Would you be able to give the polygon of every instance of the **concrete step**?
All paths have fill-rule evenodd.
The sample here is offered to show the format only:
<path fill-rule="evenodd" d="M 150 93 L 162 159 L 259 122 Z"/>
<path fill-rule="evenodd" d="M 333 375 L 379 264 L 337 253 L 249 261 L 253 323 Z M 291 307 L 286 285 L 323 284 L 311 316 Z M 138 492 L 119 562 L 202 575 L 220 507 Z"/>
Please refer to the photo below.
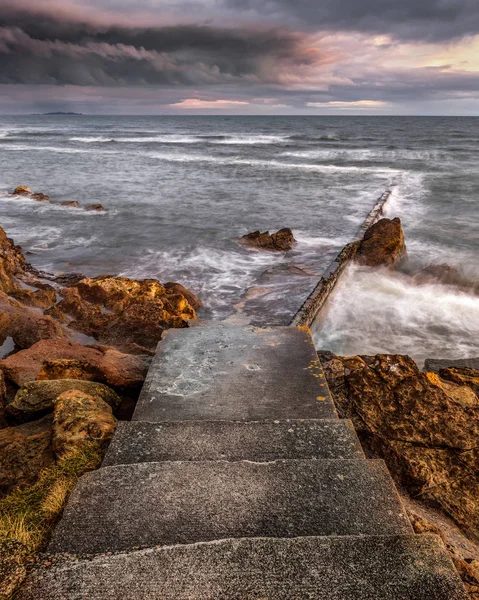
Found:
<path fill-rule="evenodd" d="M 35 571 L 16 600 L 179 600 L 459 600 L 468 600 L 468 596 L 439 538 L 429 535 L 404 535 L 388 537 L 357 537 L 274 539 L 238 539 L 183 546 L 173 546 L 110 556 L 101 555 L 89 560 L 71 560 Z"/>
<path fill-rule="evenodd" d="M 269 461 L 279 459 L 340 459 L 365 458 L 362 449 L 352 423 L 348 420 L 328 420 L 280 421 L 269 422 L 192 421 L 165 423 L 129 422 L 120 422 L 103 462 L 103 466 L 144 462 L 222 460 L 236 461 L 240 460 Z"/>
<path fill-rule="evenodd" d="M 293 327 L 260 328 L 225 325 L 210 326 L 168 330 L 159 345 L 132 420 L 155 422 L 194 420 L 241 420 L 250 421 L 319 418 L 334 418 L 336 413 L 309 331 Z"/>
<path fill-rule="evenodd" d="M 75 488 L 51 542 L 50 552 L 87 553 L 127 550 L 133 547 L 181 543 L 185 544 L 232 537 L 291 537 L 309 535 L 362 535 L 411 533 L 411 527 L 383 461 L 355 460 L 290 460 L 265 463 L 216 461 L 145 463 L 107 467 L 83 476 Z"/>

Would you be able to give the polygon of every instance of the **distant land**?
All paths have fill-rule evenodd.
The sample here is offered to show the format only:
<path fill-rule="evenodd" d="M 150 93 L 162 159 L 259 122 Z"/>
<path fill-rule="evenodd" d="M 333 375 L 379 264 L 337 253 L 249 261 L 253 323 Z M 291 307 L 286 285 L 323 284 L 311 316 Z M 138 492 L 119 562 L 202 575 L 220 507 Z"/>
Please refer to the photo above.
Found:
<path fill-rule="evenodd" d="M 58 116 L 56 115 L 63 116 L 83 116 L 83 114 L 82 113 L 70 112 L 65 112 L 59 111 L 57 112 L 38 113 L 34 113 L 33 117 L 34 116 Z"/>

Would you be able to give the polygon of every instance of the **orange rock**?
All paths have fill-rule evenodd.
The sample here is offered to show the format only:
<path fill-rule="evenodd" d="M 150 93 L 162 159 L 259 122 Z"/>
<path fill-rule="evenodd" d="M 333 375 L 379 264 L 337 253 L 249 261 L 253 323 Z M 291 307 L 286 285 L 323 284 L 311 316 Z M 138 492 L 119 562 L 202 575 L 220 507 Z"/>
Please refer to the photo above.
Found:
<path fill-rule="evenodd" d="M 384 265 L 390 266 L 395 264 L 406 255 L 406 248 L 400 219 L 396 218 L 391 220 L 384 218 L 374 224 L 366 231 L 356 254 L 355 261 L 360 264 L 373 267 Z"/>
<path fill-rule="evenodd" d="M 384 458 L 394 476 L 409 488 L 412 494 L 441 506 L 470 536 L 479 536 L 479 450 L 477 442 L 479 438 L 479 398 L 469 386 L 446 381 L 432 373 L 422 373 L 411 358 L 398 355 L 378 355 L 374 357 L 358 357 L 352 358 L 328 357 L 323 358 L 323 366 L 341 417 L 352 419 L 363 441 L 372 453 Z"/>
<path fill-rule="evenodd" d="M 38 379 L 46 380 L 59 379 L 78 379 L 99 381 L 119 390 L 140 390 L 147 372 L 149 359 L 145 357 L 126 354 L 112 348 L 84 346 L 70 340 L 62 339 L 60 340 L 43 340 L 34 345 L 27 350 L 21 351 L 1 361 L 0 368 L 8 379 L 18 386 L 22 386 L 31 381 Z M 96 374 L 92 380 L 92 373 Z"/>

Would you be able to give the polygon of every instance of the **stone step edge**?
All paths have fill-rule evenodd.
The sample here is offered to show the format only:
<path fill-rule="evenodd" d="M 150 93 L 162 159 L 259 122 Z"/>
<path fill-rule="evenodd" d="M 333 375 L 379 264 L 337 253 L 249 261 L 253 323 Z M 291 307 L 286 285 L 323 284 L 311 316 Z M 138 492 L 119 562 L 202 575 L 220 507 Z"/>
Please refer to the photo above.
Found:
<path fill-rule="evenodd" d="M 366 458 L 352 421 L 348 419 L 286 419 L 284 420 L 236 421 L 201 420 L 193 421 L 140 422 L 140 421 L 120 422 L 103 460 L 102 467 L 124 464 L 135 464 L 143 462 L 199 461 L 224 460 L 230 462 L 242 460 L 256 460 L 263 462 L 271 460 L 304 459 L 339 459 Z M 302 447 L 301 442 L 310 438 L 316 443 Z M 242 436 L 254 446 L 241 447 Z M 187 447 L 182 449 L 179 443 L 185 443 Z"/>
<path fill-rule="evenodd" d="M 203 563 L 208 571 L 208 560 L 214 547 L 218 546 L 222 556 L 217 564 L 220 568 L 228 563 L 229 552 L 243 549 L 244 574 L 247 575 L 251 567 L 255 568 L 255 556 L 261 558 L 262 548 L 266 547 L 265 556 L 277 561 L 288 561 L 288 551 L 308 551 L 308 545 L 319 544 L 316 548 L 310 548 L 317 556 L 321 555 L 321 544 L 325 544 L 323 554 L 355 545 L 370 542 L 379 551 L 383 548 L 399 546 L 399 555 L 392 554 L 390 558 L 403 557 L 404 569 L 408 573 L 408 564 L 416 561 L 419 568 L 418 575 L 420 590 L 414 594 L 414 599 L 468 600 L 467 592 L 441 539 L 433 534 L 405 534 L 401 535 L 349 536 L 327 537 L 319 536 L 288 538 L 228 538 L 190 544 L 171 545 L 128 551 L 90 555 L 83 554 L 43 555 L 46 563 L 50 557 L 54 558 L 53 566 L 39 566 L 32 572 L 16 598 L 20 600 L 40 600 L 39 592 L 44 593 L 43 600 L 66 600 L 73 581 L 80 587 L 74 590 L 76 600 L 84 600 L 86 593 L 91 593 L 92 600 L 104 600 L 105 596 L 98 596 L 96 577 L 108 572 L 111 578 L 116 573 L 122 576 L 127 569 L 130 577 L 121 582 L 115 577 L 109 589 L 108 598 L 121 597 L 113 594 L 133 592 L 136 584 L 134 574 L 145 576 L 145 572 L 138 573 L 139 565 L 147 564 L 151 570 L 151 578 L 155 579 L 156 566 L 161 579 L 161 565 L 163 561 L 174 561 L 177 552 L 184 565 L 188 562 L 197 567 Z M 367 564 L 368 557 L 364 554 L 357 559 Z M 389 600 L 393 598 L 389 590 L 386 596 Z M 188 550 L 192 550 L 191 559 L 187 556 Z M 351 571 L 351 564 L 344 566 Z M 347 594 L 340 598 L 351 598 Z M 168 577 L 164 574 L 163 579 L 167 581 Z M 436 582 L 438 587 L 431 588 Z M 401 567 L 398 574 L 401 578 Z M 429 595 L 428 589 L 434 594 Z M 220 598 L 225 598 L 224 592 Z M 380 598 L 374 593 L 374 598 Z"/>
<path fill-rule="evenodd" d="M 277 537 L 260 536 L 254 537 L 228 537 L 205 541 L 187 543 L 159 544 L 150 546 L 144 545 L 122 550 L 117 550 L 94 553 L 52 552 L 45 550 L 38 555 L 46 559 L 53 556 L 57 565 L 64 562 L 84 560 L 88 562 L 103 558 L 114 558 L 158 551 L 180 550 L 205 546 L 225 545 L 229 543 L 256 542 L 291 543 L 304 541 L 337 542 L 367 540 L 375 541 L 388 540 L 393 541 L 403 539 L 430 539 L 437 542 L 438 546 L 449 556 L 443 540 L 439 535 L 431 533 L 423 533 L 417 534 L 411 531 L 411 533 L 395 534 L 353 535 L 311 536 Z"/>

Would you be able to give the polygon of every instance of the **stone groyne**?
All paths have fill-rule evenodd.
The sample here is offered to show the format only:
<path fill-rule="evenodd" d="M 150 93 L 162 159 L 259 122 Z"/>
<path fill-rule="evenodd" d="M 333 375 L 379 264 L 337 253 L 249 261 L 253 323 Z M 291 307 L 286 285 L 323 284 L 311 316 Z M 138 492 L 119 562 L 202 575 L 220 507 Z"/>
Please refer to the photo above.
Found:
<path fill-rule="evenodd" d="M 346 267 L 354 260 L 362 238 L 369 227 L 375 223 L 383 214 L 383 210 L 385 205 L 391 196 L 393 190 L 389 189 L 383 193 L 374 206 L 361 226 L 356 239 L 344 247 L 334 260 L 328 267 L 312 292 L 292 319 L 290 325 L 295 326 L 305 326 L 310 327 L 325 305 L 326 302 L 339 280 Z"/>

